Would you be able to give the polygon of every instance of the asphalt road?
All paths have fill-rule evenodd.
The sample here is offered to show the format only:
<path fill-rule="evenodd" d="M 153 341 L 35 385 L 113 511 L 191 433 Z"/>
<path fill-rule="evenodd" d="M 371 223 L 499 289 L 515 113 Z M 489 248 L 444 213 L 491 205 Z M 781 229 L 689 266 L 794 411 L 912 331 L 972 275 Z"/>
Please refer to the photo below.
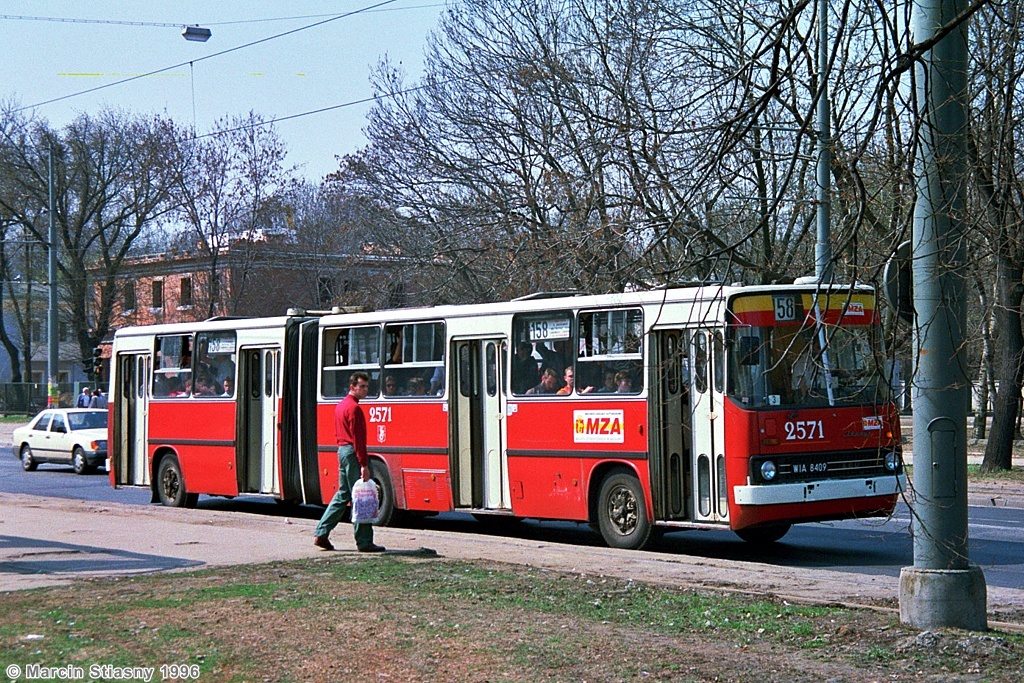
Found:
<path fill-rule="evenodd" d="M 913 565 L 912 541 L 909 532 L 910 510 L 901 504 L 892 519 L 799 525 L 769 551 L 755 549 L 728 531 L 686 531 L 667 533 L 659 549 L 663 553 L 702 558 L 762 563 L 779 567 L 826 569 L 841 572 L 897 577 L 902 567 Z M 970 560 L 982 567 L 988 586 L 1024 590 L 1024 509 L 1004 507 L 973 507 L 969 509 Z M 36 472 L 26 473 L 7 447 L 0 456 L 0 492 L 79 500 L 149 505 L 150 497 L 148 491 L 112 488 L 104 471 L 78 477 L 69 466 L 41 465 Z M 463 514 L 451 513 L 416 521 L 424 529 L 476 535 L 496 534 L 583 546 L 602 546 L 601 537 L 584 524 L 527 521 L 508 529 L 494 529 Z M 199 508 L 265 516 L 286 516 L 316 520 L 322 510 L 311 506 L 281 506 L 263 499 L 244 497 L 232 500 L 201 496 Z"/>

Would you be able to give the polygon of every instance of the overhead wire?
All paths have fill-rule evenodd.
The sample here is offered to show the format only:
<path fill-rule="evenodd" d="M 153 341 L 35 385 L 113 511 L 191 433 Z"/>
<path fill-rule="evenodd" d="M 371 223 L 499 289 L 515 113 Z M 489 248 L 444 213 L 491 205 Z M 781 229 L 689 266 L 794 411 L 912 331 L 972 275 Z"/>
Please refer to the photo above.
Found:
<path fill-rule="evenodd" d="M 64 23 L 115 25 L 161 27 L 181 27 L 188 23 L 156 22 L 74 18 L 0 14 L 0 20 L 17 20 Z M 328 13 L 291 16 L 216 22 L 194 22 L 205 26 L 223 26 L 256 23 L 264 23 L 339 16 L 335 13 Z M 392 8 L 367 10 L 373 12 L 390 11 L 400 11 L 444 7 L 445 3 L 427 4 Z"/>
<path fill-rule="evenodd" d="M 211 59 L 313 28 L 344 18 L 368 12 L 394 3 L 397 0 L 384 0 L 375 4 L 345 13 L 331 16 L 330 18 L 263 38 L 207 55 L 142 74 L 132 76 L 109 83 L 22 107 L 13 110 L 12 114 L 23 111 L 70 99 L 169 71 L 199 62 Z"/>

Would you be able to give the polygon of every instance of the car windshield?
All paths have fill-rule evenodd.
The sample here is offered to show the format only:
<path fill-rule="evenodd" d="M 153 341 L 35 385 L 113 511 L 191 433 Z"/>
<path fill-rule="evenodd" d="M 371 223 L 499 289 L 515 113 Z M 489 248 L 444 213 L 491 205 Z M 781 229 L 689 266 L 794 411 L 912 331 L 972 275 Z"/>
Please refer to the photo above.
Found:
<path fill-rule="evenodd" d="M 72 430 L 95 429 L 103 429 L 107 428 L 107 422 L 108 414 L 104 411 L 92 411 L 88 412 L 84 412 L 68 413 L 68 420 Z"/>

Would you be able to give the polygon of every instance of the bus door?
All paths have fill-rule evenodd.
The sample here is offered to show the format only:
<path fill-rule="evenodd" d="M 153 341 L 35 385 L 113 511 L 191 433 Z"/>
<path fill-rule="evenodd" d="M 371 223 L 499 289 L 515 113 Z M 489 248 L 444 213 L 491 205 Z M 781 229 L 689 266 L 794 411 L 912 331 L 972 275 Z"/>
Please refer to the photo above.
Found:
<path fill-rule="evenodd" d="M 236 452 L 239 492 L 280 494 L 280 485 L 276 463 L 278 458 L 278 411 L 280 391 L 279 373 L 281 350 L 276 348 L 246 348 L 241 350 L 240 373 L 237 398 L 239 414 L 237 422 L 238 428 Z"/>
<path fill-rule="evenodd" d="M 456 506 L 478 509 L 511 509 L 507 464 L 505 406 L 502 390 L 502 357 L 506 354 L 507 342 L 503 339 L 496 338 L 453 341 L 454 372 L 450 413 L 453 448 L 453 493 Z"/>
<path fill-rule="evenodd" d="M 116 361 L 117 365 L 118 383 L 116 390 L 114 413 L 117 461 L 111 461 L 116 473 L 116 484 L 121 485 L 149 486 L 150 482 L 147 441 L 148 431 L 148 413 L 150 360 L 148 354 L 118 353 Z"/>
<path fill-rule="evenodd" d="M 692 474 L 694 506 L 694 519 L 700 521 L 728 521 L 728 495 L 724 449 L 724 374 L 725 362 L 724 333 L 722 329 L 699 328 L 691 332 L 689 356 L 691 362 L 690 385 L 693 467 Z"/>
<path fill-rule="evenodd" d="M 693 511 L 691 488 L 692 458 L 691 443 L 692 439 L 690 393 L 689 352 L 690 334 L 684 330 L 660 330 L 653 335 L 650 390 L 651 422 L 653 428 L 650 433 L 651 473 L 654 494 L 655 518 L 661 520 L 679 520 L 691 518 Z"/>

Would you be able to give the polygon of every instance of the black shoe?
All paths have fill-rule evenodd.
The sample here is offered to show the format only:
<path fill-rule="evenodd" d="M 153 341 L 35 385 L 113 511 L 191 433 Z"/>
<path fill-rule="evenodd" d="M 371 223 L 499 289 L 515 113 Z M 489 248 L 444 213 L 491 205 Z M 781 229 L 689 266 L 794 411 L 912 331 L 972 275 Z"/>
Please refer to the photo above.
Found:
<path fill-rule="evenodd" d="M 362 547 L 358 548 L 358 551 L 364 553 L 379 553 L 385 551 L 385 547 L 371 543 L 372 544 Z"/>
<path fill-rule="evenodd" d="M 333 551 L 335 548 L 330 542 L 327 536 L 315 536 L 314 538 L 313 545 L 319 549 L 325 551 Z"/>

